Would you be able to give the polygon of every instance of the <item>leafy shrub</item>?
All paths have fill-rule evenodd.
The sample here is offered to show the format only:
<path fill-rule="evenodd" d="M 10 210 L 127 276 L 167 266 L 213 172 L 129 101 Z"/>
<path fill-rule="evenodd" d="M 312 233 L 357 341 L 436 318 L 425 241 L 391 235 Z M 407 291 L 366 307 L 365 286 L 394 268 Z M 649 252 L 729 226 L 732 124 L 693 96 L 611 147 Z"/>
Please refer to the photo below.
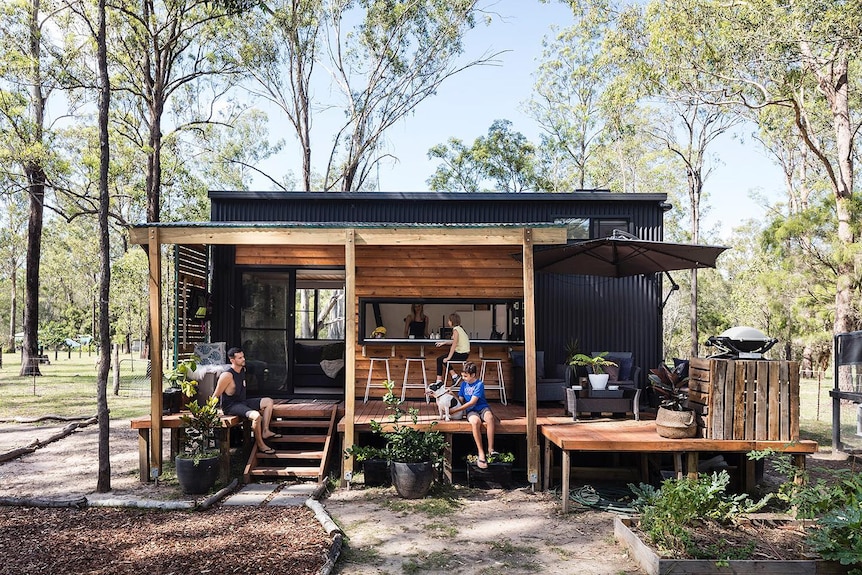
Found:
<path fill-rule="evenodd" d="M 818 521 L 818 527 L 808 541 L 814 549 L 825 559 L 838 561 L 843 565 L 860 565 L 860 568 L 851 570 L 849 575 L 862 575 L 862 506 L 858 504 L 854 506 L 847 506 L 830 512 Z"/>
<path fill-rule="evenodd" d="M 649 485 L 629 486 L 637 497 L 633 504 L 641 513 L 640 527 L 654 544 L 660 549 L 687 553 L 694 556 L 701 556 L 705 554 L 694 547 L 688 533 L 690 526 L 700 521 L 713 521 L 723 524 L 732 523 L 741 514 L 754 512 L 762 508 L 772 496 L 768 495 L 755 503 L 744 494 L 730 495 L 726 493 L 731 478 L 725 470 L 710 475 L 702 474 L 696 479 L 689 478 L 666 480 L 658 491 Z"/>

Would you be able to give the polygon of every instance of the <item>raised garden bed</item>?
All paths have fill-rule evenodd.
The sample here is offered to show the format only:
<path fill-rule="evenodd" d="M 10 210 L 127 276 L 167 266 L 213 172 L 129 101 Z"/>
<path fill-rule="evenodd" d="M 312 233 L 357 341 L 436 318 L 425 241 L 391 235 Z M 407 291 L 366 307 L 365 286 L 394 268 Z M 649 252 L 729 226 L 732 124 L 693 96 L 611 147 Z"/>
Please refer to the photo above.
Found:
<path fill-rule="evenodd" d="M 846 575 L 851 567 L 842 565 L 838 562 L 819 559 L 786 560 L 764 559 L 718 561 L 697 559 L 669 559 L 659 557 L 631 528 L 637 526 L 637 519 L 616 517 L 614 521 L 614 534 L 616 539 L 629 550 L 632 558 L 648 575 L 682 574 L 688 575 L 737 574 L 747 574 L 751 573 L 781 575 Z"/>

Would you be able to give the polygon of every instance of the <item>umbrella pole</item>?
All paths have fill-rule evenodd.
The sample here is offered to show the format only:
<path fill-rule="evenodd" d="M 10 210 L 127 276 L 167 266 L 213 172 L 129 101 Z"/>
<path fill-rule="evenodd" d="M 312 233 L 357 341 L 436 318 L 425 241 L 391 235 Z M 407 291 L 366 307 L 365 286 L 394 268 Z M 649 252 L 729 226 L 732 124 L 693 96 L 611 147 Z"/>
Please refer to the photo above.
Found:
<path fill-rule="evenodd" d="M 674 291 L 679 291 L 680 287 L 674 280 L 667 270 L 664 273 L 668 278 L 671 284 L 670 290 L 667 295 L 664 299 L 661 305 L 661 310 L 664 310 L 665 306 L 666 306 L 667 302 Z"/>

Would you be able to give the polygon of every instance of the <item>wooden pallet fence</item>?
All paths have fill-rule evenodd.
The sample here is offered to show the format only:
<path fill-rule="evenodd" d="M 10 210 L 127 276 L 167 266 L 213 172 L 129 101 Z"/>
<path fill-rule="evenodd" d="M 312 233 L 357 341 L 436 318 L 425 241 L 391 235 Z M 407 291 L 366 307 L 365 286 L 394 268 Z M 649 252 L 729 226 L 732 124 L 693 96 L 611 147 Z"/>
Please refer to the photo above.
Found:
<path fill-rule="evenodd" d="M 690 363 L 689 404 L 698 414 L 704 437 L 715 439 L 730 439 L 792 441 L 799 440 L 799 362 L 770 360 L 736 360 L 693 358 Z"/>

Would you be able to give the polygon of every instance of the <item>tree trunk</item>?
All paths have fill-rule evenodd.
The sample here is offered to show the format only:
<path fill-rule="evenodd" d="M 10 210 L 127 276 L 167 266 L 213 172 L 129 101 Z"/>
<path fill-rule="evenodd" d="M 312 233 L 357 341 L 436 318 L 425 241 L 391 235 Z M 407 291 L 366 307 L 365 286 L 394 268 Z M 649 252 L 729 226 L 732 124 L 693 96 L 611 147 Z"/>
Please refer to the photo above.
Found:
<path fill-rule="evenodd" d="M 24 334 L 20 375 L 41 375 L 38 360 L 38 338 L 39 276 L 40 268 L 45 186 L 47 179 L 42 163 L 38 159 L 27 161 L 23 167 L 28 182 L 29 210 L 25 281 L 25 297 Z M 32 111 L 33 133 L 32 144 L 42 144 L 45 101 L 42 91 L 41 66 L 40 0 L 33 0 L 30 18 L 29 46 L 32 62 L 30 96 L 30 107 Z"/>
<path fill-rule="evenodd" d="M 17 310 L 17 269 L 13 269 L 10 278 L 11 289 L 10 300 L 9 343 L 9 345 L 7 349 L 14 353 L 15 349 L 15 341 Z"/>
<path fill-rule="evenodd" d="M 40 165 L 28 163 L 25 167 L 29 185 L 29 193 L 30 197 L 25 282 L 25 301 L 21 369 L 20 376 L 41 375 L 38 358 L 39 296 L 39 277 L 41 253 L 41 242 L 43 223 L 44 192 L 46 179 L 45 174 Z"/>
<path fill-rule="evenodd" d="M 111 357 L 110 319 L 109 306 L 111 272 L 110 265 L 110 241 L 108 216 L 110 197 L 108 184 L 110 159 L 108 121 L 109 121 L 110 89 L 107 60 L 105 0 L 98 0 L 98 22 L 97 41 L 99 80 L 100 89 L 98 107 L 100 157 L 99 176 L 99 208 L 98 212 L 100 260 L 99 301 L 99 334 L 100 348 L 97 381 L 97 397 L 99 433 L 97 492 L 104 493 L 111 490 L 110 442 L 110 420 L 107 399 L 107 386 Z"/>

